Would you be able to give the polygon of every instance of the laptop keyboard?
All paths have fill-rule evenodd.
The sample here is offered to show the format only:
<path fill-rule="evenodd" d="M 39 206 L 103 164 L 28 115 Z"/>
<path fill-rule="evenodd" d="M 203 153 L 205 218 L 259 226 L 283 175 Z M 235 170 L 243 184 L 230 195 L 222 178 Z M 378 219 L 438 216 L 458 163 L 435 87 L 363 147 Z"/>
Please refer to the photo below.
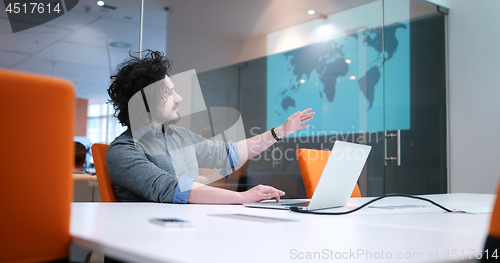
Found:
<path fill-rule="evenodd" d="M 307 202 L 290 203 L 283 203 L 280 205 L 285 206 L 296 207 L 300 207 L 305 206 L 305 207 L 309 206 L 310 201 L 305 201 Z"/>

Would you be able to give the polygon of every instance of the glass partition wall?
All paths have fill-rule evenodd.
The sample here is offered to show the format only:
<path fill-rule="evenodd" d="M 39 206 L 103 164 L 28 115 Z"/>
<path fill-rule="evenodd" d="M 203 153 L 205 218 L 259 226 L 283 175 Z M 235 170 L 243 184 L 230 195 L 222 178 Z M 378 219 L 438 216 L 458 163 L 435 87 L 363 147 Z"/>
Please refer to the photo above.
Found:
<path fill-rule="evenodd" d="M 232 65 L 197 73 L 206 107 L 231 107 L 239 110 L 244 124 L 246 136 L 250 137 L 282 124 L 291 113 L 311 107 L 316 113 L 308 129 L 297 132 L 249 161 L 230 178 L 216 181 L 212 185 L 240 191 L 248 189 L 258 184 L 267 184 L 286 191 L 286 198 L 302 198 L 306 196 L 295 152 L 299 148 L 330 150 L 336 140 L 372 145 L 372 151 L 358 182 L 363 196 L 375 196 L 387 193 L 398 192 L 411 194 L 442 193 L 447 192 L 447 137 L 445 15 L 439 12 L 437 7 L 417 0 L 381 0 L 372 1 L 331 14 L 321 14 L 319 18 L 284 28 L 267 34 L 267 51 L 266 56 Z"/>

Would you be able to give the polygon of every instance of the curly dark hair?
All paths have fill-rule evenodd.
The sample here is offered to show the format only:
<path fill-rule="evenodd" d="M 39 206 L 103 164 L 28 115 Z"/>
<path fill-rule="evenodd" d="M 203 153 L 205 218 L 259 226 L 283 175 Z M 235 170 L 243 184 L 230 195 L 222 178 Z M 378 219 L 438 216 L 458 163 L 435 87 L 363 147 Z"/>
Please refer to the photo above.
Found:
<path fill-rule="evenodd" d="M 131 97 L 143 88 L 164 78 L 171 69 L 171 61 L 165 57 L 164 52 L 149 50 L 149 49 L 142 52 L 143 54 L 146 53 L 141 59 L 131 54 L 128 55 L 132 58 L 118 65 L 118 70 L 117 74 L 110 77 L 112 82 L 108 90 L 107 90 L 110 97 L 109 103 L 113 105 L 115 111 L 114 116 L 118 118 L 119 122 L 124 126 L 130 127 L 130 122 L 128 108 L 128 103 Z"/>

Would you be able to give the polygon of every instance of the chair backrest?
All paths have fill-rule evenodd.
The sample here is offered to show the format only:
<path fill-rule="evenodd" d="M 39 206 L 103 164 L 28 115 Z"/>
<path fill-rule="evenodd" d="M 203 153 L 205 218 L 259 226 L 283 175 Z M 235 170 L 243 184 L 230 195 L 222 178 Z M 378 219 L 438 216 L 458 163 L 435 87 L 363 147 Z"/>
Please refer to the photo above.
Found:
<path fill-rule="evenodd" d="M 484 251 L 488 250 L 488 255 L 482 255 L 482 262 L 491 262 L 494 258 L 500 256 L 500 251 L 497 249 L 500 248 L 500 180 L 497 188 L 496 199 L 490 222 L 490 227 L 487 239 L 485 244 Z"/>
<path fill-rule="evenodd" d="M 111 182 L 107 167 L 106 155 L 109 145 L 105 144 L 93 144 L 91 148 L 94 161 L 99 188 L 100 193 L 102 202 L 120 202 L 118 195 L 116 193 L 114 185 Z"/>
<path fill-rule="evenodd" d="M 303 180 L 307 196 L 308 199 L 312 198 L 314 192 L 330 155 L 331 151 L 321 150 L 307 149 L 301 148 L 296 151 L 296 155 Z M 358 185 L 356 184 L 353 190 L 351 197 L 361 197 L 360 191 Z"/>
<path fill-rule="evenodd" d="M 54 261 L 68 258 L 70 241 L 70 208 L 73 195 L 72 170 L 74 166 L 73 122 L 75 97 L 72 84 L 62 79 L 7 70 L 0 70 L 0 136 L 1 140 L 0 163 L 1 174 L 0 181 L 0 205 L 1 209 L 0 226 L 0 245 L 1 249 L 0 262 L 39 262 Z"/>

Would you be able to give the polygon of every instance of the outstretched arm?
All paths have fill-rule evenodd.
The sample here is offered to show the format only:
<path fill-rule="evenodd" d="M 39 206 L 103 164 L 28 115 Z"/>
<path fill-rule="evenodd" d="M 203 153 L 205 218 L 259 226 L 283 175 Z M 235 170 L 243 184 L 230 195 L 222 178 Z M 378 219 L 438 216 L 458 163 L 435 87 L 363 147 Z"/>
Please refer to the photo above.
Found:
<path fill-rule="evenodd" d="M 242 164 L 246 161 L 256 156 L 261 153 L 276 142 L 270 131 L 266 131 L 266 132 L 236 143 L 241 162 Z M 309 125 L 303 125 L 314 117 L 315 112 L 311 112 L 311 107 L 302 111 L 297 112 L 288 117 L 286 121 L 281 125 L 275 128 L 274 130 L 278 138 L 282 138 L 285 136 L 292 134 L 298 130 L 304 129 L 309 127 Z"/>
<path fill-rule="evenodd" d="M 189 203 L 208 204 L 236 204 L 251 203 L 269 199 L 275 197 L 278 203 L 281 197 L 286 193 L 271 186 L 258 185 L 244 192 L 237 192 L 204 185 L 193 181 L 187 202 Z M 254 157 L 262 152 L 276 142 L 270 131 L 264 133 L 236 143 L 242 165 L 249 159 Z M 314 113 L 310 108 L 305 110 L 294 113 L 281 125 L 275 128 L 275 132 L 278 138 L 292 134 L 298 130 L 310 127 L 304 124 L 313 118 Z"/>

